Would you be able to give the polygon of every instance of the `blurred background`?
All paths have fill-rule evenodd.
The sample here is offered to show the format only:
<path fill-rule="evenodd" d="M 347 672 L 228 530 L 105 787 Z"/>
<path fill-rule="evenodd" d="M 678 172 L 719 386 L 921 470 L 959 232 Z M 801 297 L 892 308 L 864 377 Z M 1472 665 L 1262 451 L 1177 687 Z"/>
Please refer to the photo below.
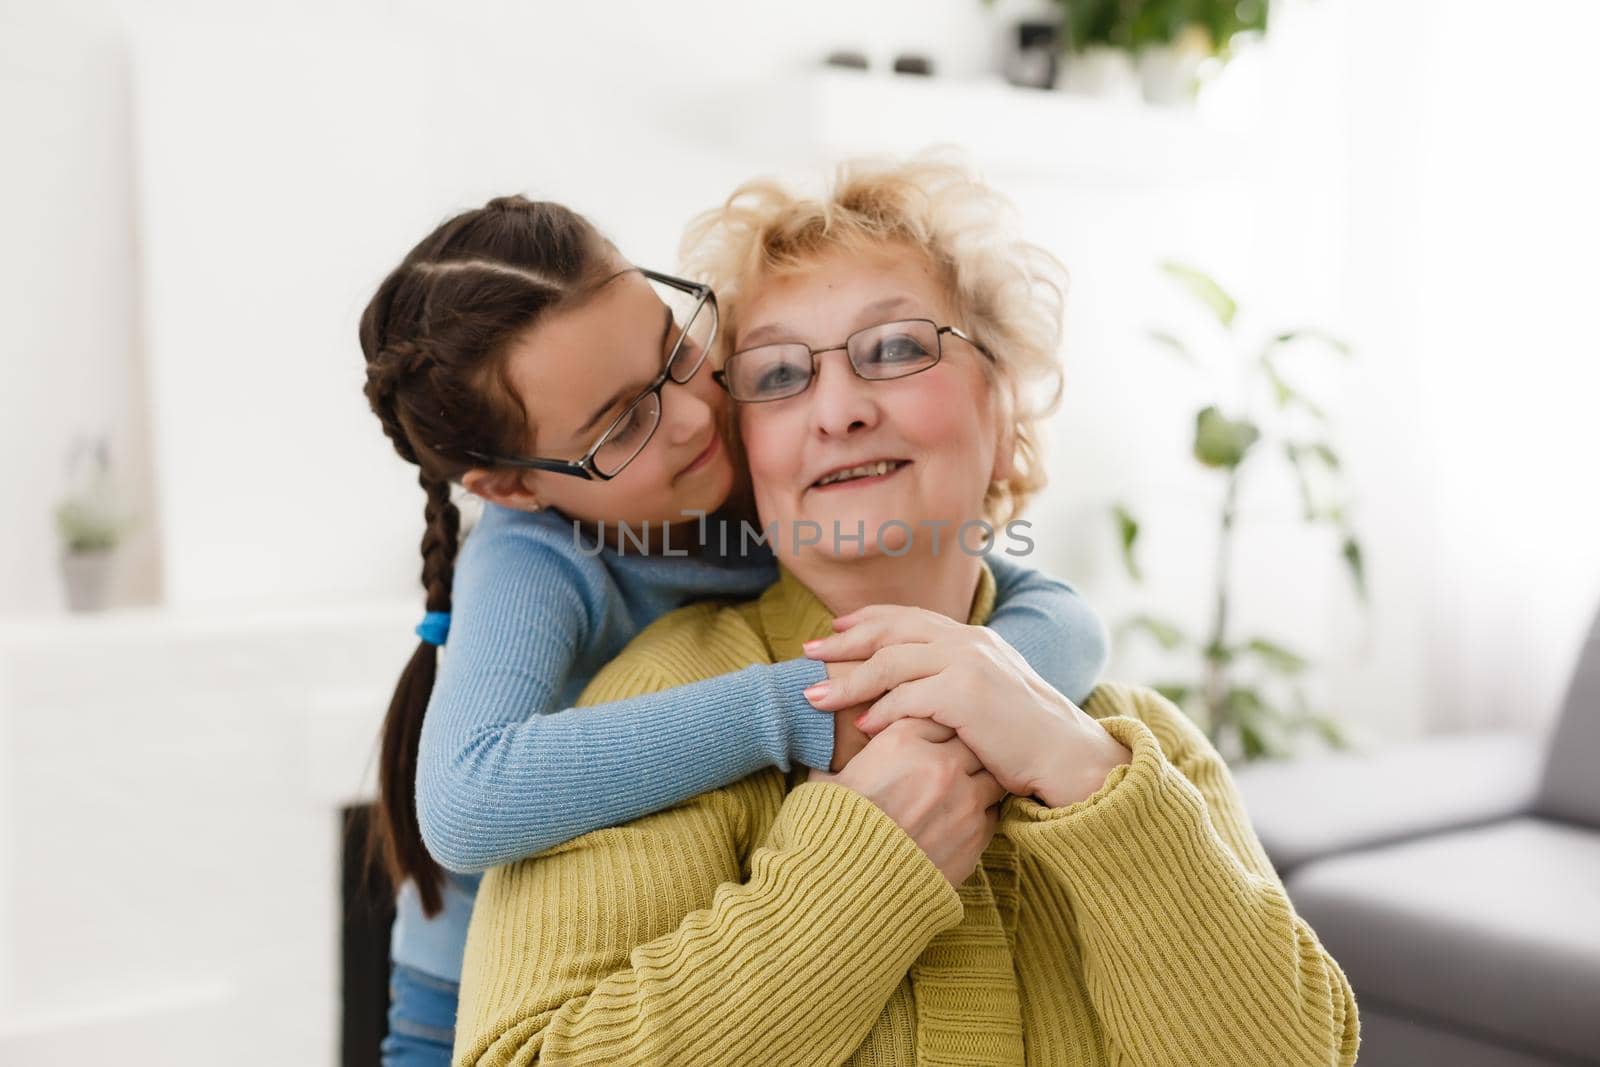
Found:
<path fill-rule="evenodd" d="M 1171 687 L 1247 774 L 1271 756 L 1379 759 L 1442 739 L 1492 738 L 1483 775 L 1455 770 L 1455 792 L 1482 793 L 1516 752 L 1546 752 L 1600 596 L 1600 346 L 1591 313 L 1600 284 L 1600 152 L 1594 132 L 1600 7 L 1585 0 L 1271 0 L 1190 16 L 1205 5 L 1058 4 L 1047 0 L 814 0 L 810 3 L 285 0 L 272 4 L 171 0 L 0 0 L 0 308 L 5 388 L 0 450 L 0 1061 L 75 1064 L 90 1050 L 137 1064 L 257 1063 L 364 1063 L 356 956 L 373 933 L 347 921 L 344 819 L 371 794 L 376 730 L 418 619 L 422 494 L 366 408 L 355 320 L 382 275 L 438 220 L 504 192 L 564 200 L 590 216 L 636 262 L 671 270 L 682 223 L 758 173 L 818 183 L 838 159 L 948 146 L 1014 199 L 1022 230 L 1068 266 L 1067 390 L 1050 439 L 1051 488 L 1032 510 L 1033 564 L 1073 581 L 1116 633 L 1112 677 Z M 1600 1053 L 1600 1033 L 1554 1039 L 1487 1027 L 1532 1063 Z M 1596 909 L 1574 921 L 1600 943 L 1600 865 L 1576 874 Z M 1600 951 L 1572 971 L 1600 984 Z"/>

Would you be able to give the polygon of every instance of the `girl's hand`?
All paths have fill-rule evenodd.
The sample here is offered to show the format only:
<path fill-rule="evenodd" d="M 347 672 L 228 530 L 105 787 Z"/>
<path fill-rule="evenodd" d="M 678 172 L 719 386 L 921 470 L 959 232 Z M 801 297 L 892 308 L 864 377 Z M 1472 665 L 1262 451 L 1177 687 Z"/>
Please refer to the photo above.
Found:
<path fill-rule="evenodd" d="M 834 721 L 834 746 L 829 771 L 840 772 L 866 745 L 869 739 L 855 722 L 871 708 L 869 702 L 844 707 L 832 713 Z M 862 666 L 861 661 L 833 661 L 826 664 L 829 685 L 847 678 Z"/>
<path fill-rule="evenodd" d="M 893 722 L 908 718 L 926 718 L 952 729 L 1009 793 L 1034 796 L 1049 807 L 1065 806 L 1093 795 L 1113 768 L 1130 760 L 1132 755 L 1094 720 L 1039 678 L 1022 657 L 990 629 L 962 624 L 936 613 L 906 606 L 874 605 L 835 620 L 835 635 L 806 644 L 806 655 L 820 660 L 864 660 L 859 666 L 806 691 L 807 699 L 821 711 L 838 711 L 869 701 L 873 706 L 856 723 L 869 738 L 877 735 Z"/>

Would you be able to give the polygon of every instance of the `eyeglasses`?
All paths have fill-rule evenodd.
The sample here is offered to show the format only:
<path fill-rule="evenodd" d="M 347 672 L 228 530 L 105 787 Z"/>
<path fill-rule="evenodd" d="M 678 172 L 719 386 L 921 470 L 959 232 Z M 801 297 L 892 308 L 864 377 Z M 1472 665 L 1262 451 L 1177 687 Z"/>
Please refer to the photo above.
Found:
<path fill-rule="evenodd" d="M 719 318 L 715 294 L 709 286 L 642 268 L 634 268 L 652 283 L 669 316 L 665 340 L 671 345 L 660 374 L 612 421 L 584 456 L 577 460 L 496 455 L 468 450 L 457 450 L 472 459 L 496 465 L 538 470 L 603 481 L 616 477 L 648 444 L 661 421 L 663 390 L 668 381 L 687 385 L 703 364 L 717 333 Z"/>
<path fill-rule="evenodd" d="M 873 382 L 903 377 L 933 368 L 942 358 L 942 337 L 950 333 L 971 345 L 993 362 L 995 358 L 987 349 L 955 326 L 940 326 L 927 319 L 907 319 L 868 327 L 851 334 L 843 344 L 816 350 L 798 342 L 757 346 L 733 354 L 713 377 L 739 403 L 758 403 L 786 399 L 807 390 L 816 375 L 816 357 L 824 353 L 843 349 L 856 376 Z"/>

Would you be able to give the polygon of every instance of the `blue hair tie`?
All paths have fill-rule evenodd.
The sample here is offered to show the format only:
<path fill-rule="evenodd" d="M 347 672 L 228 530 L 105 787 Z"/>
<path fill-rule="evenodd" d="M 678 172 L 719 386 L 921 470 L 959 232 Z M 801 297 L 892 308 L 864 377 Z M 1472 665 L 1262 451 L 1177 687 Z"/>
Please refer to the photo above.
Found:
<path fill-rule="evenodd" d="M 450 626 L 451 612 L 427 612 L 421 623 L 416 627 L 415 632 L 422 641 L 435 646 L 443 646 L 447 640 Z"/>

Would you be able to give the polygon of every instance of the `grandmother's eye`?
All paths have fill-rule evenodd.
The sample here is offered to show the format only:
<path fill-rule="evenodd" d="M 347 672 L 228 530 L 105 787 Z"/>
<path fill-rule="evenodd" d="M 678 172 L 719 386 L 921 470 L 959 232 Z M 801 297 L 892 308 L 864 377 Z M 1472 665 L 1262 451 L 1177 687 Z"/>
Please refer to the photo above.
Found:
<path fill-rule="evenodd" d="M 895 334 L 880 339 L 875 342 L 868 356 L 874 361 L 881 363 L 890 363 L 913 362 L 926 359 L 930 353 L 919 339 L 908 334 Z"/>

